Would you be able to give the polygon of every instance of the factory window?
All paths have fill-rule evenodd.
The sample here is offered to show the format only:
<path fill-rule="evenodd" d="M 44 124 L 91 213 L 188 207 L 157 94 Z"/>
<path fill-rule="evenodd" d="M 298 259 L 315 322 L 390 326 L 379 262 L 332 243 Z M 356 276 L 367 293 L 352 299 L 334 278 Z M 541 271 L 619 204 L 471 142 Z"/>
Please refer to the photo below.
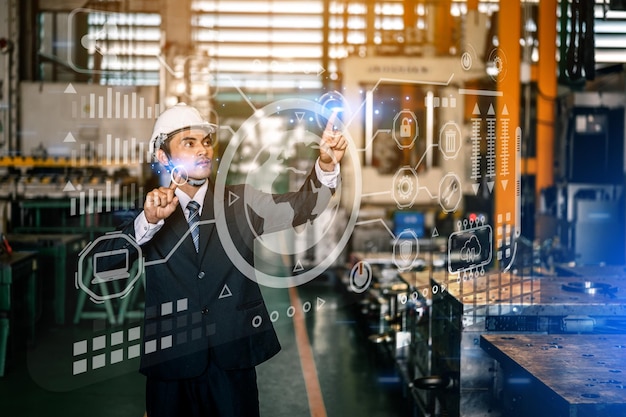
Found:
<path fill-rule="evenodd" d="M 38 58 L 40 79 L 54 81 L 90 81 L 104 85 L 159 85 L 160 26 L 161 20 L 159 13 L 124 13 L 84 9 L 76 9 L 68 13 L 52 11 L 41 12 L 38 19 L 39 29 L 39 43 Z"/>
<path fill-rule="evenodd" d="M 367 2 L 274 0 L 218 1 L 192 0 L 192 38 L 197 52 L 209 58 L 211 73 L 215 75 L 211 82 L 218 88 L 241 87 L 253 92 L 276 93 L 297 91 L 304 93 L 321 89 L 325 80 L 338 80 L 337 61 L 350 55 L 365 55 L 374 52 L 382 55 L 419 54 L 421 46 L 429 42 L 428 24 L 432 10 L 428 4 L 391 1 Z M 39 60 L 42 79 L 57 80 L 71 79 L 73 71 L 81 78 L 105 85 L 159 85 L 164 62 L 160 54 L 161 16 L 157 13 L 124 13 L 83 9 L 76 9 L 68 14 L 49 12 L 42 12 L 39 19 L 40 29 Z M 626 11 L 608 9 L 603 2 L 597 0 L 595 11 L 595 57 L 598 65 L 624 62 L 623 33 Z M 525 27 L 529 39 L 521 39 L 532 46 L 531 59 L 536 62 L 536 26 Z M 479 1 L 479 12 L 489 14 L 497 12 L 500 2 L 494 0 Z M 458 18 L 468 13 L 465 1 L 451 1 L 450 13 Z M 525 1 L 532 6 L 537 1 Z"/>
<path fill-rule="evenodd" d="M 161 17 L 157 14 L 136 14 L 101 12 L 88 13 L 87 19 L 88 25 L 88 33 L 81 38 L 81 45 L 89 52 L 88 68 L 100 74 L 100 83 L 115 85 L 157 85 L 159 82 L 160 28 Z"/>

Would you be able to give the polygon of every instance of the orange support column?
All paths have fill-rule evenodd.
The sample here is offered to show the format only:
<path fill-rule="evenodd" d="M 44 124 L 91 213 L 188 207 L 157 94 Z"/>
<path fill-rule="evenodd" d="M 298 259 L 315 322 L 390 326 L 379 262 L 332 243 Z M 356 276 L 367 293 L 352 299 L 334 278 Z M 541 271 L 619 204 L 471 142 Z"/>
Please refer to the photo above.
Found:
<path fill-rule="evenodd" d="M 494 215 L 497 228 L 503 228 L 505 224 L 512 227 L 519 217 L 519 200 L 516 195 L 516 131 L 520 124 L 520 101 L 521 97 L 520 74 L 521 52 L 520 40 L 521 26 L 521 7 L 520 0 L 501 2 L 498 18 L 499 61 L 496 66 L 501 69 L 497 79 L 497 88 L 500 94 L 495 111 L 497 115 L 496 170 L 496 184 L 494 188 Z"/>
<path fill-rule="evenodd" d="M 450 49 L 453 44 L 452 31 L 453 33 L 454 23 L 450 12 L 451 4 L 451 0 L 441 0 L 436 3 L 436 20 L 435 27 L 436 33 L 435 42 L 436 54 L 439 56 L 450 54 Z"/>
<path fill-rule="evenodd" d="M 556 54 L 557 0 L 542 0 L 539 4 L 538 31 L 539 41 L 539 54 L 537 82 L 539 93 L 536 100 L 537 106 L 536 145 L 537 155 L 536 190 L 537 198 L 540 191 L 554 183 L 554 142 L 555 100 L 557 93 L 557 63 L 555 58 Z"/>

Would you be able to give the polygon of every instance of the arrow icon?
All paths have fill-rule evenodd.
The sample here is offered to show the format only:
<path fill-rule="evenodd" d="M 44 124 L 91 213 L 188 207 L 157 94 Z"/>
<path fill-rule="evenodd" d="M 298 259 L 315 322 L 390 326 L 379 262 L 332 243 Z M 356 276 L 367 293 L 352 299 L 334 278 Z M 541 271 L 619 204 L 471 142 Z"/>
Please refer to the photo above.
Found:
<path fill-rule="evenodd" d="M 77 92 L 71 83 L 70 82 L 64 91 L 65 94 L 76 94 Z"/>
<path fill-rule="evenodd" d="M 76 189 L 70 181 L 68 181 L 63 190 L 64 192 L 75 191 L 76 191 Z"/>
<path fill-rule="evenodd" d="M 240 197 L 232 192 L 233 191 L 229 191 L 229 206 L 232 206 Z"/>
<path fill-rule="evenodd" d="M 218 298 L 219 299 L 230 297 L 233 295 L 227 284 L 225 284 Z"/>

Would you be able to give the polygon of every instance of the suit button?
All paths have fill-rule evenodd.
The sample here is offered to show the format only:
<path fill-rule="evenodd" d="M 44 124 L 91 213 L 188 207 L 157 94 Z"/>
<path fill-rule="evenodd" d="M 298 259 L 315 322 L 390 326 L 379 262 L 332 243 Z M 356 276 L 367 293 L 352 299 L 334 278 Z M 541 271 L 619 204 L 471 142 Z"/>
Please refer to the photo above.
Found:
<path fill-rule="evenodd" d="M 198 274 L 198 279 L 203 279 L 205 275 L 205 273 L 206 272 L 202 271 Z"/>
<path fill-rule="evenodd" d="M 201 310 L 202 315 L 203 314 L 204 315 L 208 314 L 209 310 L 206 306 Z"/>

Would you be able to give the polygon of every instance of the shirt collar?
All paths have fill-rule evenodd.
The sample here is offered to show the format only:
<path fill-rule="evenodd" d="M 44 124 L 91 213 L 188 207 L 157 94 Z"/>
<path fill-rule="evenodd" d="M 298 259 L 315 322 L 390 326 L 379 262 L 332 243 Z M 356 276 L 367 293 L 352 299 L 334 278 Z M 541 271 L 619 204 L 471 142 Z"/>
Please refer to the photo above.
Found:
<path fill-rule="evenodd" d="M 192 200 L 196 201 L 200 206 L 199 210 L 199 214 L 202 214 L 203 206 L 206 194 L 208 189 L 208 185 L 209 181 L 206 181 L 197 191 L 194 196 L 193 199 L 187 194 L 179 188 L 176 188 L 175 193 L 179 200 L 179 203 L 183 209 L 186 214 L 188 212 L 187 205 Z"/>

